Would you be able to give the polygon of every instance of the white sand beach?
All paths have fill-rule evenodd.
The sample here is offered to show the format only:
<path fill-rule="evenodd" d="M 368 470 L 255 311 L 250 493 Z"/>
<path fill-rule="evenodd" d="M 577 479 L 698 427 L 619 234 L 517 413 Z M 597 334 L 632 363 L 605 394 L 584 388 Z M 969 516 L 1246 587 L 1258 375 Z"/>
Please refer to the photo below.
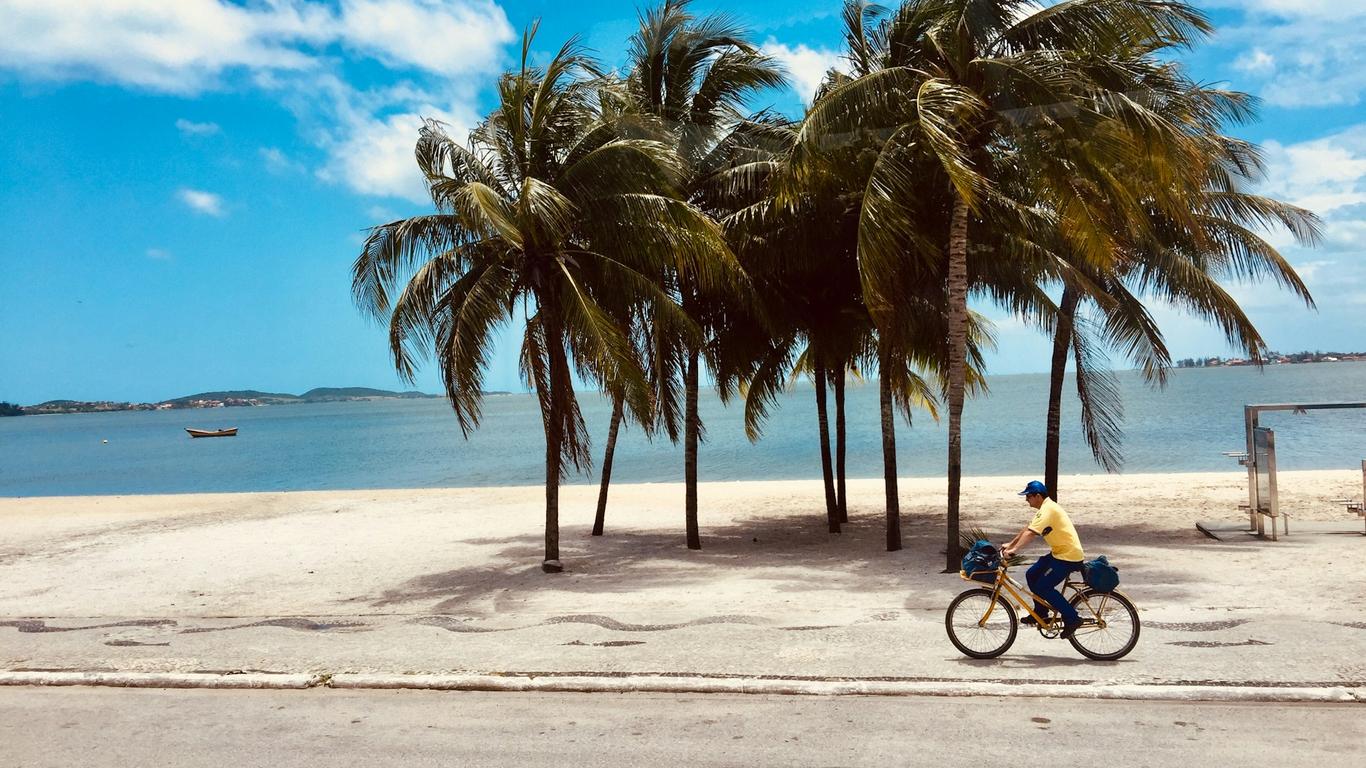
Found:
<path fill-rule="evenodd" d="M 589 537 L 597 487 L 568 485 L 562 490 L 561 547 L 568 574 L 556 579 L 540 574 L 544 491 L 536 487 L 0 499 L 0 570 L 7 588 L 0 596 L 2 616 L 347 614 L 402 604 L 418 610 L 493 616 L 515 598 L 519 611 L 562 611 L 566 589 L 602 608 L 637 608 L 652 594 L 682 610 L 694 596 L 678 589 L 679 580 L 706 584 L 706 605 L 721 612 L 781 604 L 787 578 L 811 579 L 854 562 L 867 581 L 829 605 L 806 605 L 813 613 L 886 605 L 887 597 L 942 569 L 945 482 L 932 478 L 900 479 L 905 551 L 887 554 L 883 548 L 882 483 L 871 479 L 850 482 L 850 521 L 840 536 L 826 534 L 820 481 L 703 483 L 700 489 L 703 550 L 691 553 L 683 547 L 681 484 L 614 485 L 607 514 L 607 536 Z M 1144 569 L 1218 546 L 1195 530 L 1196 520 L 1236 525 L 1248 518 L 1237 507 L 1246 502 L 1246 474 L 1219 473 L 1064 476 L 1059 497 L 1077 525 L 1089 554 L 1105 553 L 1125 567 Z M 1248 569 L 1231 580 L 1252 587 L 1305 585 L 1309 596 L 1334 582 L 1322 568 L 1295 573 L 1267 565 L 1315 540 L 1294 530 L 1302 521 L 1339 521 L 1347 531 L 1361 522 L 1333 500 L 1361 496 L 1361 474 L 1349 470 L 1281 473 L 1282 507 L 1292 515 L 1291 536 L 1278 545 L 1229 542 L 1240 551 L 1220 563 L 1247 561 Z M 976 524 L 1003 540 L 1028 521 L 1031 511 L 1016 494 L 1026 478 L 965 478 L 962 511 L 963 528 Z M 840 589 L 843 578 L 831 578 L 830 590 Z"/>
<path fill-rule="evenodd" d="M 568 486 L 562 496 L 562 575 L 541 573 L 543 490 L 537 487 L 206 495 L 0 499 L 0 584 L 0 669 L 102 669 L 159 671 L 222 669 L 413 672 L 538 670 L 679 671 L 730 674 L 938 675 L 1127 680 L 1366 681 L 1366 585 L 1358 578 L 1366 544 L 1361 521 L 1332 500 L 1361 493 L 1359 471 L 1282 472 L 1283 507 L 1292 513 L 1291 535 L 1273 543 L 1240 533 L 1215 542 L 1195 530 L 1196 520 L 1239 524 L 1246 491 L 1242 473 L 1064 477 L 1060 492 L 1090 554 L 1106 554 L 1121 568 L 1122 587 L 1140 608 L 1145 630 L 1139 649 L 1120 666 L 1078 666 L 1075 651 L 1028 633 L 1000 663 L 966 663 L 943 637 L 943 610 L 965 583 L 942 571 L 944 482 L 935 478 L 901 480 L 905 550 L 885 552 L 880 481 L 852 482 L 850 520 L 841 535 L 827 534 L 819 481 L 706 483 L 701 486 L 702 551 L 683 546 L 681 485 L 624 485 L 613 487 L 605 537 L 589 536 L 597 488 Z M 1031 511 L 1016 493 L 1028 477 L 966 479 L 962 519 L 1004 539 L 1028 521 Z"/>

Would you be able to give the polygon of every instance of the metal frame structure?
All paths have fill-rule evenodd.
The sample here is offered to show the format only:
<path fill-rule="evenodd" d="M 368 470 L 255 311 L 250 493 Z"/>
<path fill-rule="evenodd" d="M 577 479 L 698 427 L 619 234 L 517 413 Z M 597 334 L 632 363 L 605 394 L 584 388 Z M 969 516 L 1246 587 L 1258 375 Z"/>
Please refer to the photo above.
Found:
<path fill-rule="evenodd" d="M 1275 441 L 1275 433 L 1271 428 L 1258 426 L 1253 429 L 1253 461 L 1249 463 L 1252 470 L 1253 492 L 1250 498 L 1249 509 L 1253 513 L 1249 526 L 1259 535 L 1265 535 L 1263 523 L 1266 517 L 1271 518 L 1271 539 L 1277 541 L 1276 521 L 1281 520 L 1284 533 L 1288 535 L 1288 517 L 1282 517 L 1279 506 Z"/>
<path fill-rule="evenodd" d="M 1239 457 L 1239 461 L 1247 467 L 1248 473 L 1250 531 L 1265 536 L 1264 517 L 1271 517 L 1271 537 L 1273 541 L 1277 540 L 1276 519 L 1280 517 L 1288 535 L 1288 524 L 1279 509 L 1275 472 L 1274 431 L 1259 426 L 1259 414 L 1268 411 L 1291 411 L 1297 413 L 1306 413 L 1311 410 L 1324 410 L 1366 408 L 1366 402 L 1321 402 L 1317 403 L 1292 403 L 1246 404 L 1244 408 L 1246 454 Z M 1260 499 L 1258 471 L 1267 473 L 1269 499 Z M 1258 433 L 1264 434 L 1263 446 L 1258 445 Z M 1258 451 L 1259 447 L 1264 447 L 1261 462 Z M 1366 460 L 1362 464 L 1366 470 Z"/>
<path fill-rule="evenodd" d="M 1366 459 L 1362 459 L 1362 497 L 1360 501 L 1354 501 L 1350 499 L 1341 499 L 1337 501 L 1345 504 L 1347 511 L 1363 517 L 1364 524 L 1366 524 Z M 1365 527 L 1362 533 L 1366 533 Z"/>

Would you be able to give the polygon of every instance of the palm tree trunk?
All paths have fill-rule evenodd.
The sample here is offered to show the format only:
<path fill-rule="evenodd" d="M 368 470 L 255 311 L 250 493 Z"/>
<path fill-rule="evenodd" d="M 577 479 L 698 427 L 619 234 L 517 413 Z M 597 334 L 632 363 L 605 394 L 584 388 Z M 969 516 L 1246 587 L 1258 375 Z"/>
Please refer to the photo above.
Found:
<path fill-rule="evenodd" d="M 966 372 L 968 209 L 960 195 L 955 201 L 951 221 L 947 277 L 948 305 L 948 350 L 949 376 L 948 399 L 949 420 L 948 427 L 946 546 L 946 572 L 956 571 L 959 567 L 960 494 L 962 473 L 961 458 L 961 428 Z"/>
<path fill-rule="evenodd" d="M 846 432 L 845 409 L 845 384 L 844 367 L 842 363 L 840 370 L 832 373 L 835 403 L 836 431 L 835 458 L 836 490 L 836 500 L 840 523 L 848 522 L 846 476 Z"/>
<path fill-rule="evenodd" d="M 829 532 L 840 533 L 840 523 L 833 482 L 831 452 L 826 395 L 826 369 L 822 363 L 816 363 L 814 373 L 815 390 L 825 499 Z"/>
<path fill-rule="evenodd" d="M 701 549 L 701 545 L 698 524 L 697 460 L 700 424 L 698 409 L 699 350 L 689 350 L 685 370 L 685 520 L 687 548 L 695 550 Z"/>
<path fill-rule="evenodd" d="M 1050 372 L 1049 402 L 1047 414 L 1045 456 L 1045 484 L 1052 498 L 1057 501 L 1058 487 L 1061 407 L 1061 401 L 1068 355 L 1072 340 L 1075 312 L 1079 299 L 1079 292 L 1070 286 L 1065 286 L 1059 305 Z"/>
<path fill-rule="evenodd" d="M 558 495 L 561 473 L 564 413 L 567 406 L 564 401 L 565 395 L 558 383 L 567 379 L 568 374 L 562 335 L 557 324 L 552 320 L 546 320 L 546 343 L 549 359 L 549 413 L 545 414 L 546 444 L 546 504 L 545 553 L 542 570 L 548 573 L 560 572 L 563 568 L 559 560 Z M 549 314 L 543 306 L 542 313 Z"/>
<path fill-rule="evenodd" d="M 623 398 L 619 395 L 613 397 L 613 408 L 603 463 L 600 491 L 592 535 L 597 536 L 603 535 L 606 508 L 614 455 L 619 429 L 623 416 Z"/>
<path fill-rule="evenodd" d="M 884 479 L 886 498 L 886 541 L 887 551 L 898 551 L 903 548 L 900 523 L 894 415 L 891 382 L 887 375 L 889 355 L 879 354 L 879 384 L 882 444 L 884 463 Z"/>

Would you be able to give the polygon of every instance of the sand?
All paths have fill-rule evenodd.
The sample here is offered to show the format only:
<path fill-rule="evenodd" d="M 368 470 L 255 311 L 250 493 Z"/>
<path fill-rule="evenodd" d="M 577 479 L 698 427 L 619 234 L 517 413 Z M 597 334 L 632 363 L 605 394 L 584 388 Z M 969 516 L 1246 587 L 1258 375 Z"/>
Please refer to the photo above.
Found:
<path fill-rule="evenodd" d="M 885 552 L 881 482 L 861 479 L 850 484 L 850 519 L 841 535 L 827 534 L 820 481 L 705 483 L 700 488 L 702 551 L 685 548 L 680 484 L 621 485 L 613 487 L 605 537 L 589 536 L 597 488 L 568 486 L 562 496 L 561 575 L 542 574 L 543 490 L 539 487 L 153 496 L 0 499 L 0 669 L 324 669 L 416 671 L 567 668 L 854 673 L 929 672 L 958 658 L 943 638 L 942 611 L 965 584 L 943 571 L 944 483 L 938 479 L 901 479 L 905 550 Z M 1074 519 L 1088 553 L 1109 555 L 1144 617 L 1146 661 L 1122 679 L 1250 674 L 1259 679 L 1366 679 L 1366 586 L 1359 577 L 1366 535 L 1326 535 L 1319 530 L 1360 531 L 1363 523 L 1333 500 L 1361 494 L 1359 471 L 1282 472 L 1283 508 L 1294 514 L 1290 536 L 1275 543 L 1240 534 L 1215 542 L 1195 530 L 1196 520 L 1238 526 L 1246 493 L 1242 472 L 1064 477 L 1060 501 Z M 1004 541 L 1033 515 L 1016 493 L 1028 478 L 973 478 L 965 481 L 962 518 Z M 1033 669 L 1033 676 L 1077 676 L 1077 668 Z"/>
<path fill-rule="evenodd" d="M 631 607 L 649 594 L 681 610 L 692 598 L 674 594 L 680 581 L 704 583 L 715 611 L 747 610 L 779 600 L 789 580 L 829 580 L 818 591 L 857 589 L 831 606 L 809 606 L 816 612 L 884 603 L 883 590 L 904 590 L 911 575 L 922 578 L 941 570 L 945 492 L 942 479 L 900 479 L 906 551 L 885 553 L 881 482 L 864 479 L 850 483 L 850 522 L 838 537 L 827 534 L 819 481 L 704 483 L 699 490 L 704 549 L 694 553 L 683 547 L 681 484 L 622 484 L 612 489 L 604 538 L 588 536 L 598 489 L 569 485 L 562 493 L 561 550 L 569 574 L 554 580 L 539 574 L 543 531 L 543 491 L 540 487 L 0 499 L 0 577 L 8 587 L 0 597 L 0 616 L 347 614 L 401 606 L 426 611 L 495 616 L 514 600 L 521 610 L 560 610 L 564 590 L 590 595 L 599 607 Z M 1213 545 L 1194 528 L 1196 520 L 1238 525 L 1245 520 L 1245 475 L 1217 473 L 1064 477 L 1060 495 L 1091 554 L 1105 553 L 1124 569 L 1152 569 L 1157 561 L 1186 558 Z M 1292 535 L 1280 546 L 1227 543 L 1225 560 L 1256 569 L 1237 578 L 1240 584 L 1309 579 L 1320 588 L 1315 569 L 1282 573 L 1295 567 L 1276 554 L 1306 546 L 1315 537 L 1295 534 L 1297 523 L 1311 520 L 1360 522 L 1334 500 L 1361 495 L 1359 472 L 1316 471 L 1281 473 L 1282 507 L 1292 513 Z M 1027 522 L 1032 512 L 1016 494 L 1022 478 L 974 478 L 964 482 L 962 525 L 978 525 L 1003 541 Z"/>

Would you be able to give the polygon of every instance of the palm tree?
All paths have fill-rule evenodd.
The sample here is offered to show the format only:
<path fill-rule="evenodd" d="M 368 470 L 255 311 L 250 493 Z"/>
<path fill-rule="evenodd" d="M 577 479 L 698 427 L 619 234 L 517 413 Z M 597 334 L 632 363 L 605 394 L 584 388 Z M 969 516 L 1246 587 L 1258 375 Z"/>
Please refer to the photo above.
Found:
<path fill-rule="evenodd" d="M 726 158 L 716 152 L 729 130 L 739 122 L 741 108 L 749 95 L 785 82 L 778 67 L 749 42 L 747 31 L 720 14 L 696 19 L 688 10 L 689 0 L 667 0 L 642 15 L 638 31 L 631 38 L 626 86 L 637 111 L 655 118 L 676 154 L 682 172 L 680 186 L 683 199 L 697 202 L 706 176 L 726 166 Z M 663 359 L 681 359 L 684 394 L 685 529 L 689 549 L 701 549 L 697 504 L 697 453 L 704 429 L 698 412 L 699 381 L 704 342 L 692 342 L 664 350 Z M 723 281 L 709 281 L 681 261 L 673 279 L 685 311 L 702 321 L 703 328 L 714 327 L 704 316 L 724 313 L 725 295 L 743 281 L 743 274 L 731 274 Z M 720 219 L 726 211 L 708 211 Z"/>
<path fill-rule="evenodd" d="M 744 382 L 746 431 L 751 440 L 758 440 L 768 410 L 793 374 L 814 374 L 828 522 L 833 533 L 848 519 L 845 488 L 842 390 L 846 374 L 875 363 L 879 370 L 889 551 L 901 549 L 893 412 L 900 408 L 909 423 L 912 409 L 924 408 L 937 417 L 933 393 L 918 371 L 939 366 L 935 344 L 943 345 L 941 302 L 922 295 L 932 282 L 907 287 L 900 297 L 917 311 L 905 313 L 906 326 L 894 331 L 902 339 L 892 344 L 893 328 L 877 335 L 862 296 L 857 249 L 861 205 L 871 164 L 868 147 L 856 142 L 843 142 L 815 168 L 810 163 L 798 174 L 789 162 L 797 126 L 777 119 L 751 122 L 732 138 L 737 163 L 713 179 L 707 190 L 737 212 L 723 220 L 734 248 L 753 280 L 768 332 L 756 335 L 757 322 L 740 322 L 721 340 L 734 359 L 719 377 L 723 395 L 729 391 L 732 379 Z M 822 387 L 831 378 L 836 396 L 836 433 L 833 472 L 829 460 L 827 420 Z M 980 361 L 975 346 L 981 334 L 974 332 L 973 360 Z M 818 364 L 827 370 L 826 377 L 814 372 Z"/>
<path fill-rule="evenodd" d="M 1144 120 L 1152 114 L 1095 73 L 1097 61 L 1083 53 L 1182 46 L 1211 29 L 1202 14 L 1183 3 L 1136 0 L 1073 0 L 1044 8 L 1026 0 L 909 0 L 877 25 L 873 40 L 884 41 L 885 56 L 872 71 L 835 88 L 808 114 L 801 143 L 813 148 L 863 127 L 887 133 L 870 186 L 889 214 L 905 203 L 889 193 L 919 193 L 909 173 L 927 158 L 934 163 L 951 198 L 947 237 L 931 242 L 911 224 L 876 216 L 859 246 L 875 319 L 897 311 L 880 283 L 904 267 L 907 246 L 924 263 L 942 265 L 947 296 L 948 487 L 946 569 L 957 569 L 961 475 L 961 418 L 966 386 L 970 247 L 993 230 L 1015 231 L 1014 252 L 992 254 L 994 259 L 1010 259 L 1051 228 L 1048 214 L 1031 208 L 1032 199 L 1010 199 L 998 175 L 1001 169 L 1036 161 L 1046 135 L 1049 150 L 1061 147 L 1078 160 L 1068 177 L 1039 173 L 1040 184 L 1076 184 L 1078 174 L 1092 169 L 1097 154 L 1126 156 L 1137 163 L 1142 146 L 1116 140 L 1097 142 L 1096 125 L 1105 120 Z M 1120 180 L 1092 173 L 1083 177 L 1099 204 L 1120 206 L 1129 202 Z M 1081 257 L 1104 263 L 1110 244 L 1091 227 L 1077 234 L 1092 240 L 1077 243 Z M 877 58 L 879 49 L 855 40 L 851 59 Z M 859 5 L 857 15 L 879 19 L 879 11 Z"/>
<path fill-rule="evenodd" d="M 808 189 L 783 188 L 786 156 L 795 135 L 793 122 L 765 114 L 740 124 L 715 151 L 732 161 L 706 179 L 699 193 L 711 209 L 735 211 L 723 220 L 739 258 L 753 281 L 757 319 L 728 323 L 718 340 L 728 353 L 714 365 L 723 397 L 739 382 L 745 391 L 747 435 L 757 441 L 767 407 L 788 382 L 803 374 L 811 379 L 816 402 L 817 422 L 828 529 L 836 534 L 847 517 L 840 504 L 844 497 L 844 451 L 843 374 L 850 366 L 859 325 L 871 327 L 861 305 L 853 245 L 855 236 L 846 201 L 830 187 L 818 193 Z M 836 395 L 836 445 L 831 445 L 828 395 L 832 385 Z"/>
<path fill-rule="evenodd" d="M 594 524 L 590 535 L 599 536 L 604 534 L 605 516 L 610 482 L 617 440 L 624 413 L 624 398 L 613 395 L 612 400 L 613 406 L 607 439 L 601 471 L 600 490 L 596 510 Z"/>
<path fill-rule="evenodd" d="M 558 484 L 570 465 L 579 470 L 589 464 L 588 443 L 575 394 L 573 370 L 621 397 L 633 416 L 644 424 L 654 416 L 649 383 L 620 318 L 632 307 L 647 306 L 680 328 L 695 328 L 661 285 L 667 266 L 680 258 L 699 263 L 730 256 L 720 231 L 704 214 L 676 197 L 682 173 L 669 146 L 623 135 L 600 111 L 598 90 L 588 76 L 595 66 L 571 39 L 542 67 L 530 63 L 535 24 L 524 35 L 519 69 L 499 78 L 497 106 L 463 144 L 449 136 L 441 124 L 429 120 L 421 130 L 415 153 L 437 212 L 374 226 L 353 268 L 353 295 L 360 308 L 388 325 L 390 348 L 398 374 L 410 382 L 422 357 L 434 355 L 461 429 L 467 435 L 481 420 L 481 386 L 495 326 L 525 320 L 521 352 L 522 370 L 538 397 L 546 439 L 546 515 L 544 571 L 559 572 Z"/>
<path fill-rule="evenodd" d="M 697 332 L 694 324 L 679 325 L 674 321 L 687 318 L 673 313 L 655 313 L 649 305 L 631 308 L 628 316 L 618 319 L 628 330 L 638 358 L 645 361 L 645 370 L 651 389 L 654 411 L 650 420 L 642 424 L 647 437 L 651 437 L 656 426 L 664 429 L 668 438 L 676 444 L 678 435 L 677 395 L 673 377 L 678 365 L 658 354 L 659 338 L 676 339 L 687 338 Z M 601 472 L 599 494 L 592 534 L 597 537 L 604 534 L 606 508 L 617 442 L 621 428 L 631 415 L 624 409 L 625 393 L 608 393 L 613 404 Z"/>
<path fill-rule="evenodd" d="M 1148 148 L 1149 162 L 1140 167 L 1114 170 L 1128 181 L 1145 212 L 1140 228 L 1119 220 L 1110 225 L 1119 235 L 1110 268 L 1105 273 L 1076 264 L 1085 281 L 1100 292 L 1086 290 L 1073 281 L 1064 283 L 1053 339 L 1045 451 L 1045 482 L 1056 499 L 1058 479 L 1062 387 L 1069 355 L 1074 359 L 1084 434 L 1098 464 L 1111 472 L 1119 468 L 1122 406 L 1115 381 L 1092 361 L 1098 348 L 1109 347 L 1129 357 L 1153 386 L 1164 386 L 1171 361 L 1159 331 L 1136 293 L 1155 297 L 1219 326 L 1229 341 L 1254 360 L 1261 360 L 1267 347 L 1256 327 L 1218 281 L 1246 276 L 1269 277 L 1313 307 L 1313 299 L 1291 265 L 1256 232 L 1281 225 L 1302 245 L 1313 245 L 1319 237 L 1318 219 L 1307 210 L 1241 191 L 1245 183 L 1256 181 L 1264 171 L 1257 147 L 1220 134 L 1226 122 L 1243 123 L 1255 117 L 1254 103 L 1246 94 L 1211 89 L 1189 80 L 1177 66 L 1141 55 L 1125 63 L 1129 78 L 1139 75 L 1149 102 L 1157 104 L 1168 123 L 1179 127 L 1188 141 L 1153 142 Z M 1176 187 L 1170 172 L 1183 175 L 1180 218 L 1156 200 Z M 1102 320 L 1094 324 L 1083 314 L 1088 305 L 1098 310 Z M 1175 155 L 1153 163 L 1154 156 L 1166 152 Z"/>
<path fill-rule="evenodd" d="M 678 326 L 672 322 L 673 314 L 654 312 L 648 304 L 629 308 L 627 316 L 617 318 L 623 326 L 630 328 L 630 336 L 637 349 L 637 356 L 646 363 L 646 372 L 651 385 L 654 416 L 643 425 L 647 438 L 653 434 L 655 427 L 663 428 L 671 442 L 677 443 L 679 421 L 676 379 L 678 361 L 668 355 L 670 345 L 695 334 L 695 325 Z M 668 137 L 636 109 L 626 83 L 611 75 L 599 78 L 599 101 L 603 122 L 616 130 L 658 139 Z M 604 534 L 606 508 L 617 442 L 621 428 L 630 415 L 624 408 L 623 393 L 608 393 L 613 403 L 601 472 L 599 494 L 592 534 L 597 537 Z"/>

